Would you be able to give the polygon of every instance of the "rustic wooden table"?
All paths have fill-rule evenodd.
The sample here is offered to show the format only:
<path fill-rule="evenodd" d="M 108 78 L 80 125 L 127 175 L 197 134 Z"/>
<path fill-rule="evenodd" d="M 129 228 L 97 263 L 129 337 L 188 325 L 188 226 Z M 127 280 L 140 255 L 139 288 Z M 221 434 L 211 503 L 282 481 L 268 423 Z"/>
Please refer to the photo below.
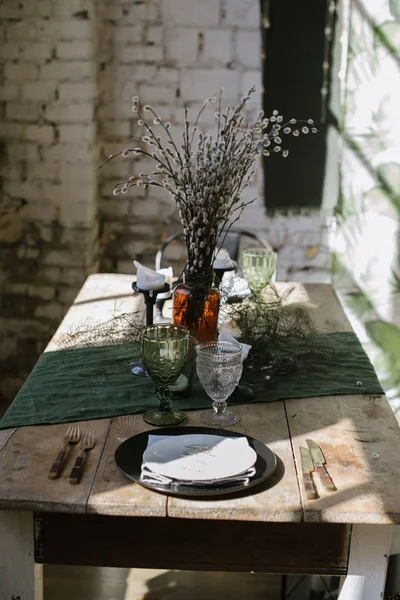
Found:
<path fill-rule="evenodd" d="M 78 565 L 118 566 L 210 570 L 255 571 L 281 573 L 317 573 L 343 576 L 340 600 L 379 600 L 384 586 L 392 523 L 400 523 L 400 440 L 398 424 L 384 396 L 353 395 L 302 399 L 235 407 L 242 419 L 234 429 L 257 438 L 270 447 L 279 458 L 278 470 L 261 486 L 240 495 L 204 500 L 178 498 L 153 492 L 129 481 L 118 470 L 114 461 L 115 448 L 125 439 L 149 428 L 140 415 L 118 417 L 81 423 L 96 430 L 97 445 L 89 454 L 82 482 L 77 487 L 68 483 L 68 467 L 58 480 L 48 480 L 47 474 L 66 428 L 65 424 L 0 430 L 0 599 L 5 600 L 40 600 L 43 594 L 41 568 L 43 563 Z M 125 313 L 142 307 L 141 299 L 130 292 L 132 276 L 99 274 L 89 277 L 47 349 L 57 349 L 57 339 L 74 324 L 90 316 L 101 321 L 117 309 Z M 308 306 L 321 332 L 350 331 L 350 327 L 332 287 L 324 284 L 296 285 L 296 298 Z M 305 499 L 298 450 L 308 436 L 321 444 L 338 491 L 329 493 L 318 484 L 319 499 Z M 199 411 L 188 412 L 187 425 L 200 425 Z"/>

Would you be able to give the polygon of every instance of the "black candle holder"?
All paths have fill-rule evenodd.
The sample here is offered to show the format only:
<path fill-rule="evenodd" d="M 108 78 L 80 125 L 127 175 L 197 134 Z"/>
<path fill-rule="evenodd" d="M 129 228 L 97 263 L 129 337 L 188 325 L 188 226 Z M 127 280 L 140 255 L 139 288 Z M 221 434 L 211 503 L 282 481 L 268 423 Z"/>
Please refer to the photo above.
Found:
<path fill-rule="evenodd" d="M 153 325 L 153 317 L 154 307 L 157 297 L 158 293 L 167 293 L 170 289 L 170 285 L 166 282 L 162 288 L 155 290 L 144 290 L 140 288 L 134 282 L 131 287 L 135 292 L 143 294 L 145 304 L 146 308 L 146 325 Z M 148 376 L 147 370 L 140 359 L 138 359 L 129 363 L 129 368 L 132 374 L 137 376 L 146 377 Z"/>
<path fill-rule="evenodd" d="M 140 288 L 134 282 L 131 287 L 135 292 L 143 294 L 146 307 L 146 325 L 152 325 L 153 323 L 154 304 L 156 303 L 157 295 L 163 293 L 170 291 L 170 285 L 167 283 L 164 284 L 164 287 L 156 290 L 144 290 Z"/>

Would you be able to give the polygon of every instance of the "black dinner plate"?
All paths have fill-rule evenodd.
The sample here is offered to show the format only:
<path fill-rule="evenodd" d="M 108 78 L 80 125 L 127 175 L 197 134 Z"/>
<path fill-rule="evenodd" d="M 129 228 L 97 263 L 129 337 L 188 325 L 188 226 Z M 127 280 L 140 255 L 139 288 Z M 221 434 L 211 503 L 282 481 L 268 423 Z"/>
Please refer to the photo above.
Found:
<path fill-rule="evenodd" d="M 277 465 L 277 459 L 274 453 L 261 442 L 251 437 L 238 432 L 217 428 L 188 426 L 186 427 L 168 427 L 157 430 L 151 430 L 140 433 L 124 441 L 117 449 L 115 453 L 115 459 L 118 469 L 127 477 L 137 483 L 150 489 L 179 496 L 194 497 L 200 497 L 230 494 L 248 489 L 262 482 L 272 475 Z M 246 437 L 250 446 L 254 449 L 257 455 L 255 466 L 256 471 L 247 484 L 238 483 L 204 486 L 181 484 L 177 481 L 168 484 L 152 483 L 144 483 L 141 479 L 142 458 L 147 447 L 149 435 L 174 436 L 186 434 L 206 434 L 224 437 Z"/>

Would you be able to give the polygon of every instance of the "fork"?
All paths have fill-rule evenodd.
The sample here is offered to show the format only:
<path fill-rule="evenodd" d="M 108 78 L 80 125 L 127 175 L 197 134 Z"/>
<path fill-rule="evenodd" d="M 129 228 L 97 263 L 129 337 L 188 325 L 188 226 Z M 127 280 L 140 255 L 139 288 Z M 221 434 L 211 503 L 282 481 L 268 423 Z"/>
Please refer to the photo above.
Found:
<path fill-rule="evenodd" d="M 80 428 L 79 425 L 71 424 L 68 429 L 63 439 L 63 445 L 57 455 L 56 459 L 52 465 L 48 474 L 48 478 L 55 479 L 59 477 L 62 465 L 65 455 L 67 449 L 69 444 L 74 444 L 79 442 L 81 438 Z"/>
<path fill-rule="evenodd" d="M 73 467 L 68 481 L 72 484 L 78 484 L 80 480 L 83 466 L 85 459 L 86 453 L 90 450 L 95 446 L 95 432 L 92 430 L 85 432 L 79 444 L 80 451 Z"/>

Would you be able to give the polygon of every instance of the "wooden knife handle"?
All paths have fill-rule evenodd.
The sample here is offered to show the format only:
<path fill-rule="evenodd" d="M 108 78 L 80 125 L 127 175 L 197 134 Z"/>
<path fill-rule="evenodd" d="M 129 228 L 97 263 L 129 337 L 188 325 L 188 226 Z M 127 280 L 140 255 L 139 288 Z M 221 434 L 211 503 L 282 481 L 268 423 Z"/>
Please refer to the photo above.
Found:
<path fill-rule="evenodd" d="M 56 458 L 50 469 L 48 474 L 48 478 L 53 479 L 55 479 L 59 477 L 61 470 L 62 465 L 68 445 L 68 443 L 65 443 L 58 453 Z"/>
<path fill-rule="evenodd" d="M 312 478 L 310 474 L 311 473 L 303 473 L 304 487 L 305 487 L 306 497 L 309 499 L 313 499 L 317 498 L 317 494 L 314 485 Z"/>
<path fill-rule="evenodd" d="M 326 489 L 331 491 L 335 491 L 337 489 L 336 488 L 325 467 L 320 465 L 316 467 L 318 473 L 320 477 L 321 482 Z"/>
<path fill-rule="evenodd" d="M 85 454 L 83 450 L 78 456 L 73 467 L 69 478 L 69 482 L 72 484 L 77 484 L 80 482 L 82 471 L 83 466 L 85 458 Z"/>

